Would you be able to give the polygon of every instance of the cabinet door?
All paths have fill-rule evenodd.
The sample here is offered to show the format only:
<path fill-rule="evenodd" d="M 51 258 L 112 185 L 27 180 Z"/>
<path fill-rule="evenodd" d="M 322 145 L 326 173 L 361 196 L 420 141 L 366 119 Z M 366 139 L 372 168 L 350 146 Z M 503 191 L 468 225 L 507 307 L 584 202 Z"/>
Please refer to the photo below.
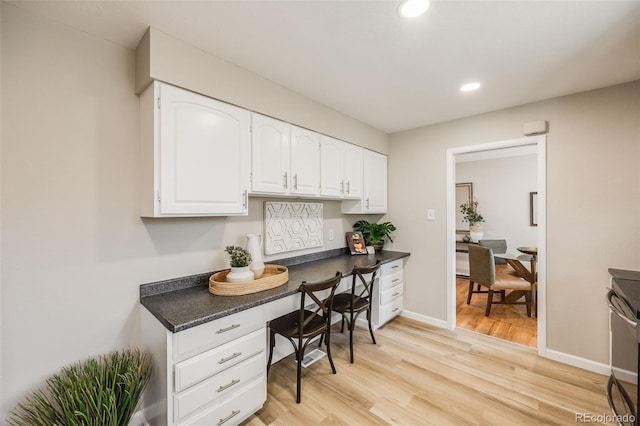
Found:
<path fill-rule="evenodd" d="M 290 124 L 257 114 L 252 114 L 252 141 L 251 188 L 252 192 L 280 194 L 286 194 L 290 186 L 290 178 L 289 174 L 290 164 Z"/>
<path fill-rule="evenodd" d="M 291 126 L 291 194 L 308 195 L 317 195 L 319 191 L 320 152 L 319 145 L 319 134 L 311 131 L 294 126 Z"/>
<path fill-rule="evenodd" d="M 387 209 L 387 156 L 369 150 L 365 150 L 364 157 L 364 192 L 363 196 L 364 208 L 364 213 L 386 213 Z"/>
<path fill-rule="evenodd" d="M 166 85 L 160 85 L 160 214 L 168 215 L 246 214 L 249 170 L 250 120 L 249 111 L 174 87 Z"/>
<path fill-rule="evenodd" d="M 344 191 L 344 181 L 343 174 L 344 168 L 343 147 L 346 144 L 339 140 L 325 136 L 321 136 L 320 151 L 321 157 L 320 162 L 321 166 L 320 179 L 321 177 L 320 195 L 326 196 L 342 198 Z"/>
<path fill-rule="evenodd" d="M 363 167 L 363 149 L 358 146 L 346 143 L 344 145 L 344 183 L 345 187 L 344 194 L 344 198 L 352 198 L 359 199 L 362 197 Z"/>

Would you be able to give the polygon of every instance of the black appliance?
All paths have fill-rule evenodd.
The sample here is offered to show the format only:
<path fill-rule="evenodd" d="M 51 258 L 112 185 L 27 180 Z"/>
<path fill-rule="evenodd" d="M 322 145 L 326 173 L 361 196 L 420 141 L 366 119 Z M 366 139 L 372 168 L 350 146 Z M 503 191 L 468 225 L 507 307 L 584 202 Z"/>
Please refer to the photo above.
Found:
<path fill-rule="evenodd" d="M 611 371 L 606 390 L 608 401 L 613 413 L 613 420 L 622 426 L 639 426 L 638 414 L 639 400 L 638 375 L 640 343 L 640 328 L 637 324 L 640 320 L 640 272 L 616 269 L 609 269 L 611 285 L 607 297 L 609 306 L 610 342 L 610 367 Z"/>

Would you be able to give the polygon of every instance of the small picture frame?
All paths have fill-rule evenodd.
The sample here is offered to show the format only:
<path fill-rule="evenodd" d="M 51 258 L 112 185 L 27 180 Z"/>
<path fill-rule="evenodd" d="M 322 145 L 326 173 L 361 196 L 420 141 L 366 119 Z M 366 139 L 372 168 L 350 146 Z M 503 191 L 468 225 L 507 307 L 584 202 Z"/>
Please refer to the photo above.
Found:
<path fill-rule="evenodd" d="M 353 255 L 367 254 L 367 250 L 365 244 L 364 238 L 362 232 L 347 232 L 346 237 L 347 243 L 352 256 Z"/>

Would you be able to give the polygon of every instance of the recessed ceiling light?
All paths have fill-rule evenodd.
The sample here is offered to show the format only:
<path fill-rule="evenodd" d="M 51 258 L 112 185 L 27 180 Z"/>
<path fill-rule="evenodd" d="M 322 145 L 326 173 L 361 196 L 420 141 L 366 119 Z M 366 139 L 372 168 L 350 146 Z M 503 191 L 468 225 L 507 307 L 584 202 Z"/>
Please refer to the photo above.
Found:
<path fill-rule="evenodd" d="M 460 87 L 460 91 L 465 92 L 473 91 L 478 89 L 480 87 L 480 83 L 476 82 L 471 82 L 473 83 L 464 84 L 464 85 Z"/>
<path fill-rule="evenodd" d="M 398 12 L 401 17 L 411 18 L 419 16 L 426 12 L 429 7 L 429 0 L 405 0 L 399 5 Z"/>

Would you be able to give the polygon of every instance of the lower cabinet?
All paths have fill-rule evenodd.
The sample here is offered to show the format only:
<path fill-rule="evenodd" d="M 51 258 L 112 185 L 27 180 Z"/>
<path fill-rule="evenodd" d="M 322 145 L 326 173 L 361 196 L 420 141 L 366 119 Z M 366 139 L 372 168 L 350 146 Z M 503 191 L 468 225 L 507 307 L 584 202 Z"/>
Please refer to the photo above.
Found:
<path fill-rule="evenodd" d="M 154 374 L 143 399 L 148 422 L 153 425 L 236 425 L 261 408 L 266 400 L 266 329 L 263 308 L 259 306 L 177 333 L 172 333 L 164 328 L 146 309 L 142 309 L 142 332 L 146 350 L 152 352 L 154 360 Z"/>
<path fill-rule="evenodd" d="M 372 322 L 373 328 L 378 328 L 401 313 L 403 308 L 403 267 L 402 258 L 391 262 L 381 265 L 377 288 L 374 292 L 372 311 Z"/>

